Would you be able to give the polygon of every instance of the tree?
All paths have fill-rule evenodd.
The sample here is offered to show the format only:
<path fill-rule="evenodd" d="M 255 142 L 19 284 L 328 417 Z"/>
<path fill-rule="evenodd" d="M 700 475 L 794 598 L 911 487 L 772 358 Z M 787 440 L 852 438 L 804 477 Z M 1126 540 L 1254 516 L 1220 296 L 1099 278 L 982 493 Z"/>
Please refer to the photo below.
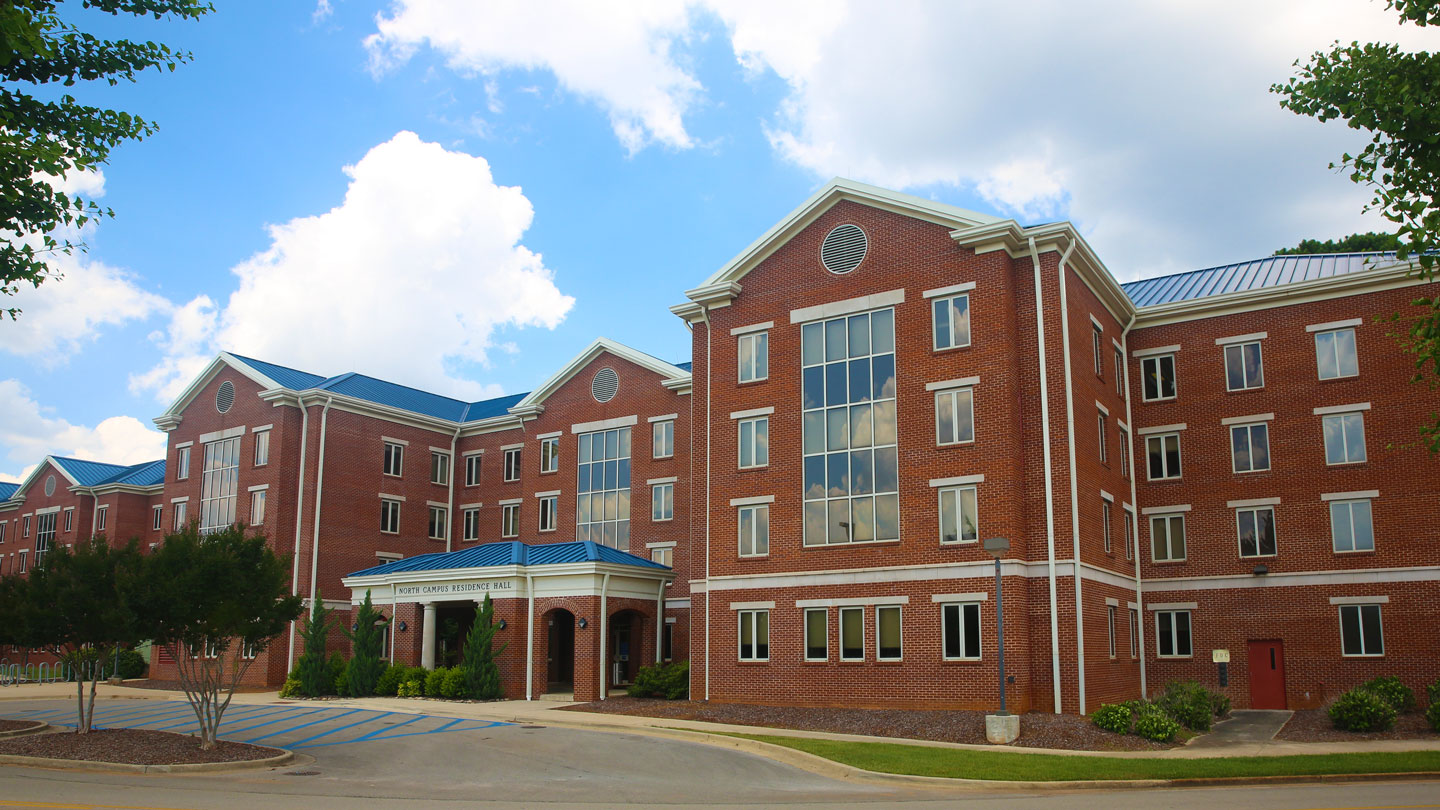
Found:
<path fill-rule="evenodd" d="M 1398 259 L 1413 261 L 1413 273 L 1422 280 L 1435 280 L 1437 252 L 1440 247 L 1440 209 L 1436 203 L 1436 192 L 1440 187 L 1440 54 L 1403 52 L 1397 45 L 1376 43 L 1342 45 L 1336 41 L 1327 52 L 1316 52 L 1287 83 L 1273 85 L 1271 90 L 1281 96 L 1281 107 L 1323 122 L 1336 119 L 1370 134 L 1370 141 L 1356 154 L 1343 153 L 1338 166 L 1348 170 L 1351 181 L 1370 188 L 1374 196 L 1364 209 L 1377 211 L 1397 227 Z M 1416 312 L 1395 316 L 1407 322 L 1407 333 L 1399 338 L 1405 351 L 1415 355 L 1413 382 L 1440 388 L 1440 295 L 1415 299 Z M 1440 0 L 1387 0 L 1387 7 L 1399 13 L 1401 25 L 1409 23 L 1422 27 L 1440 24 Z M 1422 442 L 1432 453 L 1440 453 L 1440 412 L 1435 412 L 1421 429 Z"/>
<path fill-rule="evenodd" d="M 324 606 L 323 597 L 317 591 L 317 597 L 307 618 L 300 630 L 304 648 L 296 667 L 302 693 L 311 697 L 318 697 L 329 693 L 333 688 L 334 675 L 329 670 L 326 654 L 328 635 L 332 625 L 331 611 Z"/>
<path fill-rule="evenodd" d="M 302 612 L 301 598 L 289 593 L 289 558 L 277 556 L 260 533 L 248 534 L 241 524 L 202 536 L 194 523 L 182 531 L 171 535 L 147 558 L 138 585 L 142 624 L 156 645 L 163 647 L 176 663 L 181 686 L 198 719 L 202 750 L 214 748 L 218 729 L 235 689 L 260 652 Z"/>
<path fill-rule="evenodd" d="M 49 550 L 29 573 L 28 579 L 19 589 L 24 624 L 30 641 L 58 648 L 74 667 L 77 692 L 77 734 L 91 731 L 96 690 L 106 662 L 113 661 L 119 647 L 134 644 L 143 638 L 144 630 L 132 600 L 137 595 L 134 586 L 140 577 L 142 562 L 137 539 L 120 548 L 112 548 L 102 535 L 76 543 L 73 549 L 63 545 Z M 88 701 L 85 686 L 89 685 Z"/>
<path fill-rule="evenodd" d="M 1349 235 L 1339 240 L 1327 240 L 1323 242 L 1313 239 L 1302 240 L 1295 248 L 1283 248 L 1275 251 L 1274 255 L 1305 255 L 1371 252 L 1396 252 L 1402 244 L 1396 235 L 1376 232 L 1368 232 Z"/>
<path fill-rule="evenodd" d="M 501 697 L 499 672 L 496 660 L 506 647 L 503 643 L 499 649 L 494 649 L 493 640 L 498 628 L 495 623 L 493 603 L 488 593 L 476 614 L 465 642 L 462 665 L 468 697 L 485 700 L 494 699 Z"/>
<path fill-rule="evenodd" d="M 364 600 L 355 615 L 355 630 L 345 632 L 353 646 L 353 655 L 348 668 L 347 690 L 352 697 L 366 697 L 374 694 L 376 686 L 387 665 L 384 660 L 382 647 L 387 619 L 372 606 L 371 593 L 367 590 Z"/>
<path fill-rule="evenodd" d="M 78 82 L 104 80 L 113 86 L 152 67 L 172 70 L 192 57 L 188 52 L 174 51 L 162 44 L 100 39 L 61 19 L 59 0 L 9 0 L 0 6 L 0 112 L 0 292 L 16 295 L 21 281 L 36 286 L 59 275 L 46 261 L 48 255 L 85 249 L 67 236 L 98 216 L 114 216 L 80 194 L 65 193 L 57 180 L 93 170 L 107 162 L 111 149 L 124 141 L 141 139 L 157 131 L 154 123 L 128 113 L 81 104 L 67 92 L 45 101 L 28 92 L 49 85 L 75 86 Z M 66 5 L 67 10 L 86 9 L 117 15 L 124 13 L 143 17 L 196 19 L 214 8 L 203 0 L 79 0 Z M 19 310 L 12 307 L 0 311 L 15 319 Z"/>

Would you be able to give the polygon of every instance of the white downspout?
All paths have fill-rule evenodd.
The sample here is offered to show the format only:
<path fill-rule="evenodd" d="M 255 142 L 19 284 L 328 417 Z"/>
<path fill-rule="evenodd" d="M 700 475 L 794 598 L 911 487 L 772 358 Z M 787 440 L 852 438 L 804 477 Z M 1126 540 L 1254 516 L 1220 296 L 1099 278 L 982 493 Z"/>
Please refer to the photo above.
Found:
<path fill-rule="evenodd" d="M 610 577 L 610 572 L 603 575 L 600 597 L 599 662 L 600 680 L 598 698 L 603 701 L 607 698 L 608 672 L 607 648 L 608 634 L 608 584 Z"/>
<path fill-rule="evenodd" d="M 302 433 L 297 490 L 297 498 L 292 577 L 292 595 L 298 595 L 299 591 L 300 556 L 303 527 L 303 514 L 305 463 L 308 440 L 308 410 L 301 396 L 298 401 L 302 416 Z M 290 627 L 287 672 L 293 670 L 295 665 L 296 631 L 296 620 L 291 620 Z M 393 642 L 392 644 L 392 661 L 393 659 Z"/>
<path fill-rule="evenodd" d="M 1137 647 L 1139 654 L 1140 678 L 1140 689 L 1142 698 L 1146 697 L 1146 663 L 1144 649 L 1144 606 L 1142 589 L 1140 552 L 1138 544 L 1139 532 L 1139 509 L 1137 501 L 1137 472 L 1134 468 L 1133 443 L 1134 424 L 1132 420 L 1131 405 L 1132 392 L 1129 387 L 1129 370 L 1128 335 L 1137 318 L 1133 313 L 1121 335 L 1121 347 L 1124 379 L 1126 422 L 1126 446 L 1121 449 L 1127 455 L 1127 465 L 1130 470 L 1130 484 L 1131 536 L 1126 537 L 1126 542 L 1131 544 L 1134 559 L 1136 606 L 1137 618 L 1136 623 Z"/>
<path fill-rule="evenodd" d="M 533 701 L 533 670 L 534 658 L 533 654 L 534 642 L 534 610 L 535 602 L 533 580 L 533 575 L 527 571 L 525 576 L 528 605 L 527 610 L 526 668 L 526 701 Z"/>
<path fill-rule="evenodd" d="M 448 481 L 446 521 L 446 552 L 452 551 L 453 531 L 455 527 L 454 492 L 454 484 L 457 466 L 455 463 L 458 438 L 462 426 L 457 426 L 450 445 L 450 454 L 447 462 L 448 468 Z"/>
<path fill-rule="evenodd" d="M 656 632 L 655 663 L 659 664 L 662 660 L 663 630 L 665 625 L 664 606 L 664 596 L 666 584 L 665 580 L 661 579 L 658 586 L 657 607 Z"/>
<path fill-rule="evenodd" d="M 393 664 L 395 660 L 394 653 L 398 604 L 398 600 L 397 596 L 398 588 L 397 584 L 391 583 L 392 597 L 389 631 L 389 661 Z"/>
<path fill-rule="evenodd" d="M 1028 240 L 1034 268 L 1034 286 L 1037 322 L 1038 365 L 1042 405 L 1042 450 L 1043 454 L 1047 549 L 1052 665 L 1052 686 L 1054 701 L 1054 713 L 1062 713 L 1062 701 L 1058 617 L 1057 575 L 1056 568 L 1050 418 L 1041 266 L 1034 238 Z"/>
<path fill-rule="evenodd" d="M 706 389 L 705 428 L 706 436 L 705 515 L 705 565 L 704 569 L 705 589 L 704 679 L 705 681 L 704 700 L 708 702 L 710 698 L 710 644 L 713 625 L 711 609 L 710 568 L 711 551 L 710 546 L 711 533 L 710 529 L 711 513 L 711 437 L 713 430 L 711 419 L 712 382 L 713 378 L 711 366 L 711 348 L 713 340 L 713 329 L 708 313 L 708 306 L 701 305 L 702 318 L 706 326 Z"/>
<path fill-rule="evenodd" d="M 1078 481 L 1076 475 L 1075 427 L 1071 359 L 1068 319 L 1067 287 L 1065 275 L 1066 262 L 1075 244 L 1072 240 L 1058 263 L 1058 273 L 1061 313 L 1063 358 L 1064 362 L 1070 502 L 1074 585 L 1076 617 L 1076 628 L 1078 710 L 1081 715 L 1086 714 L 1086 696 L 1080 543 L 1080 530 L 1078 508 Z"/>
<path fill-rule="evenodd" d="M 313 526 L 312 553 L 310 579 L 310 602 L 312 612 L 316 603 L 318 588 L 318 557 L 324 470 L 328 416 L 333 397 L 327 397 L 322 413 L 317 462 L 317 487 L 315 511 Z"/>

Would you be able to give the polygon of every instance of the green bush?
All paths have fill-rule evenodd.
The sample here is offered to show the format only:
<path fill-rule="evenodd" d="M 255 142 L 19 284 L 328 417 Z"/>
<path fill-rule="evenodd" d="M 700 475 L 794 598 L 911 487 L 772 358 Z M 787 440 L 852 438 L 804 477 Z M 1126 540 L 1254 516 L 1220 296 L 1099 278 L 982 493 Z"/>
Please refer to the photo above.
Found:
<path fill-rule="evenodd" d="M 285 680 L 278 697 L 285 698 L 302 697 L 304 694 L 301 687 L 301 682 L 297 679 L 292 677 Z"/>
<path fill-rule="evenodd" d="M 414 681 L 401 682 L 397 690 L 398 697 L 417 697 L 421 696 L 421 683 Z"/>
<path fill-rule="evenodd" d="M 669 700 L 682 699 L 688 696 L 689 678 L 688 660 L 671 663 L 661 663 L 641 667 L 634 681 L 627 689 L 629 696 L 638 698 L 649 697 L 662 697 Z"/>
<path fill-rule="evenodd" d="M 130 679 L 139 678 L 143 676 L 147 667 L 147 663 L 144 656 L 136 650 L 130 649 L 124 649 L 118 653 L 118 675 L 123 679 Z"/>
<path fill-rule="evenodd" d="M 1163 710 L 1156 705 L 1148 704 L 1135 714 L 1134 733 L 1142 738 L 1159 742 L 1170 742 L 1180 730 L 1180 725 Z"/>
<path fill-rule="evenodd" d="M 342 696 L 348 695 L 351 691 L 349 683 L 350 666 L 350 662 L 346 660 L 341 667 L 333 683 L 333 690 L 331 694 Z"/>
<path fill-rule="evenodd" d="M 443 692 L 444 682 L 450 670 L 444 667 L 438 667 L 430 671 L 425 678 L 423 686 L 423 695 L 430 697 L 441 697 Z"/>
<path fill-rule="evenodd" d="M 1335 727 L 1342 730 L 1361 732 L 1387 730 L 1393 727 L 1397 714 L 1395 708 L 1380 695 L 1363 687 L 1359 687 L 1342 694 L 1330 707 L 1328 713 Z"/>
<path fill-rule="evenodd" d="M 1228 696 L 1218 692 L 1211 692 L 1210 695 L 1214 716 L 1218 718 L 1229 714 L 1231 707 L 1231 700 Z"/>
<path fill-rule="evenodd" d="M 344 687 L 342 679 L 346 671 L 348 662 L 338 653 L 331 653 L 326 663 L 326 676 L 324 681 L 325 689 L 319 695 L 331 695 L 344 694 L 337 689 Z"/>
<path fill-rule="evenodd" d="M 379 696 L 392 697 L 397 695 L 399 687 L 403 680 L 408 668 L 399 664 L 390 664 L 381 675 L 376 685 L 375 694 Z"/>
<path fill-rule="evenodd" d="M 1376 694 L 1386 701 L 1398 713 L 1403 714 L 1414 710 L 1416 706 L 1415 693 L 1395 676 L 1381 676 L 1364 683 L 1361 688 Z"/>
<path fill-rule="evenodd" d="M 1125 704 L 1104 704 L 1090 716 L 1092 721 L 1097 727 L 1119 734 L 1129 734 L 1134 718 L 1134 712 L 1131 707 Z"/>
<path fill-rule="evenodd" d="M 1433 730 L 1440 732 L 1440 701 L 1430 703 L 1425 713 L 1426 718 Z"/>
<path fill-rule="evenodd" d="M 1168 715 L 1183 726 L 1197 732 L 1204 732 L 1210 730 L 1215 714 L 1215 704 L 1212 698 L 1213 693 L 1196 681 L 1170 682 L 1162 694 L 1155 700 L 1155 704 Z"/>
<path fill-rule="evenodd" d="M 301 685 L 302 693 L 311 697 L 319 697 L 333 689 L 336 673 L 329 670 L 326 652 L 328 633 L 332 623 L 329 609 L 325 608 L 322 601 L 317 601 L 311 612 L 302 623 L 300 633 L 304 643 L 303 651 L 296 664 L 296 677 Z"/>
<path fill-rule="evenodd" d="M 1427 693 L 1429 705 L 1433 706 L 1440 703 L 1440 677 L 1437 680 L 1427 686 Z"/>
<path fill-rule="evenodd" d="M 464 699 L 470 697 L 466 672 L 463 667 L 458 666 L 445 671 L 440 694 L 447 699 Z"/>

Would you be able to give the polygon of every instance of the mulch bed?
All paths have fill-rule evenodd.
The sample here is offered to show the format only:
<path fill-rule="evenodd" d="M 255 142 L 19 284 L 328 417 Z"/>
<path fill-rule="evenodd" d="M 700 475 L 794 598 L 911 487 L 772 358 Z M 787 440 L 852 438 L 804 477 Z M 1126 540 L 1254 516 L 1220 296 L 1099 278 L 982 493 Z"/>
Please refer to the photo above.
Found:
<path fill-rule="evenodd" d="M 220 741 L 213 750 L 200 750 L 198 737 L 159 731 L 132 729 L 105 729 L 79 735 L 72 731 L 33 735 L 0 741 L 0 754 L 114 763 L 148 765 L 235 762 L 268 758 L 283 753 L 278 749 L 241 743 Z"/>
<path fill-rule="evenodd" d="M 1393 730 L 1381 732 L 1351 732 L 1335 728 L 1325 709 L 1296 710 L 1292 717 L 1276 736 L 1277 740 L 1304 742 L 1344 742 L 1368 740 L 1409 740 L 1418 739 L 1433 740 L 1440 739 L 1440 734 L 1434 731 L 1421 713 L 1415 712 L 1399 715 Z"/>
<path fill-rule="evenodd" d="M 31 720 L 12 720 L 0 718 L 0 732 L 12 731 L 35 727 L 37 726 L 37 721 Z"/>
<path fill-rule="evenodd" d="M 985 712 L 967 711 L 776 707 L 755 705 L 617 697 L 609 700 L 564 707 L 571 710 L 800 730 L 987 745 L 984 728 Z M 1013 745 L 1023 747 L 1102 751 L 1137 751 L 1169 749 L 1175 746 L 1107 732 L 1078 716 L 1031 712 L 1022 716 L 1020 737 Z"/>

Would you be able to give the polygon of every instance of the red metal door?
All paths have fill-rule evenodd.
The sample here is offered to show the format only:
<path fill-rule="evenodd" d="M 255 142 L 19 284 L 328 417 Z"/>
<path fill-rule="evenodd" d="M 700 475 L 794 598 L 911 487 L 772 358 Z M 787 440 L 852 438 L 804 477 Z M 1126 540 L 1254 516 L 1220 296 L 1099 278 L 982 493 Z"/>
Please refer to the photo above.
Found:
<path fill-rule="evenodd" d="M 1286 709 L 1286 699 L 1284 671 L 1283 642 L 1276 640 L 1271 641 L 1248 641 L 1248 669 L 1250 689 L 1250 704 L 1252 709 Z"/>

